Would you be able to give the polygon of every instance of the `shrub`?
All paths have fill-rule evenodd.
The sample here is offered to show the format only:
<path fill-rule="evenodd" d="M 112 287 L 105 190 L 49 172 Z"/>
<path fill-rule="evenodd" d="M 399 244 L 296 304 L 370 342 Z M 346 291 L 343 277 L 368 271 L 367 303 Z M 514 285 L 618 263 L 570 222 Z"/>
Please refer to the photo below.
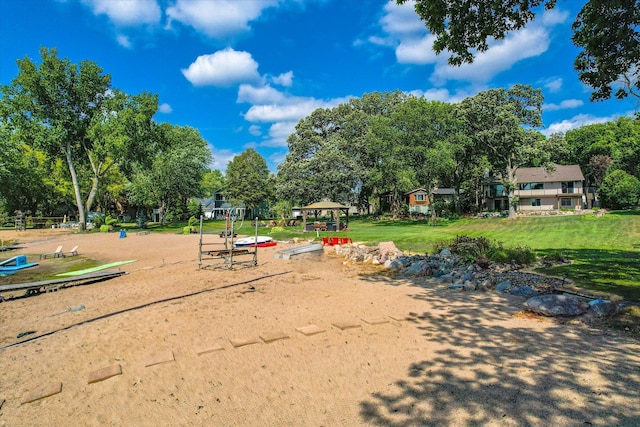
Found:
<path fill-rule="evenodd" d="M 622 170 L 616 170 L 605 177 L 598 192 L 602 199 L 603 206 L 615 209 L 629 209 L 638 206 L 640 198 L 640 180 L 634 176 Z"/>
<path fill-rule="evenodd" d="M 188 226 L 184 226 L 182 230 L 182 234 L 187 235 L 191 233 L 192 231 L 192 227 L 187 225 Z"/>
<path fill-rule="evenodd" d="M 99 228 L 102 230 L 103 225 L 105 225 L 105 220 L 102 216 L 96 215 L 92 217 L 92 221 L 94 225 L 94 227 Z"/>
<path fill-rule="evenodd" d="M 473 262 L 490 260 L 499 263 L 514 263 L 524 265 L 533 264 L 536 260 L 535 252 L 529 246 L 518 246 L 514 248 L 504 248 L 502 242 L 492 241 L 484 237 L 478 237 L 476 238 L 464 235 L 460 235 L 450 242 L 439 242 L 434 245 L 434 249 L 436 253 L 445 248 L 449 248 L 451 252 L 464 258 L 469 262 Z"/>
<path fill-rule="evenodd" d="M 112 228 L 108 225 L 104 224 L 99 227 L 101 233 L 102 232 L 109 232 L 111 229 Z"/>
<path fill-rule="evenodd" d="M 199 225 L 199 218 L 198 220 L 195 216 L 191 216 L 188 220 L 188 226 L 193 227 Z"/>
<path fill-rule="evenodd" d="M 109 226 L 117 226 L 118 222 L 118 219 L 110 216 L 111 215 L 107 215 L 104 223 L 105 224 Z"/>

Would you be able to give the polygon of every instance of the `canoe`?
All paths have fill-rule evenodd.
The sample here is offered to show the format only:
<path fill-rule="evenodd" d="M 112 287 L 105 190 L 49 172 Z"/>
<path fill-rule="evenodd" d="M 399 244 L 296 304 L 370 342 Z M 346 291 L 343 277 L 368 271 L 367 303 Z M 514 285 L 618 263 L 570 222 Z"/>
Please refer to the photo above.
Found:
<path fill-rule="evenodd" d="M 272 242 L 272 238 L 268 236 L 251 236 L 253 237 L 248 237 L 237 239 L 234 243 L 236 247 L 251 246 L 256 244 L 260 245 L 268 242 Z"/>

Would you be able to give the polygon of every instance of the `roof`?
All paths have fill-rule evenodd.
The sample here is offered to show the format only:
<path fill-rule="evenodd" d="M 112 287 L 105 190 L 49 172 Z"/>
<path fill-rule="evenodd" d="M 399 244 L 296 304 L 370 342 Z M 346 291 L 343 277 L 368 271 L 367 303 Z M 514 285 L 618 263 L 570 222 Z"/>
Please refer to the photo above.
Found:
<path fill-rule="evenodd" d="M 528 168 L 521 168 L 516 171 L 516 179 L 518 183 L 539 182 L 553 182 L 576 181 L 583 181 L 584 177 L 579 165 L 555 165 L 555 171 L 549 172 L 542 167 Z"/>
<path fill-rule="evenodd" d="M 335 202 L 327 201 L 317 202 L 303 207 L 300 209 L 307 210 L 320 210 L 341 209 L 349 209 L 349 207 L 340 204 Z"/>
<path fill-rule="evenodd" d="M 442 188 L 437 188 L 431 192 L 433 193 L 431 194 L 438 195 L 451 195 L 455 194 L 455 188 L 444 187 Z M 428 190 L 427 190 L 423 188 L 418 188 L 404 194 L 406 195 L 423 192 L 424 193 L 428 193 Z M 460 193 L 464 193 L 464 192 L 461 188 Z"/>

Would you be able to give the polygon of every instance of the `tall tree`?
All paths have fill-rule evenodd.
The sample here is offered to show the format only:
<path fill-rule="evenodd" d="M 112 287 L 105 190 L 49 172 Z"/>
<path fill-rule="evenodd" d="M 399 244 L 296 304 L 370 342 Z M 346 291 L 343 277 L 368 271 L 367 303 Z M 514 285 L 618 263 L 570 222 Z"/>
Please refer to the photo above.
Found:
<path fill-rule="evenodd" d="M 616 97 L 623 98 L 629 95 L 640 97 L 640 0 L 587 0 L 573 25 L 574 33 L 572 41 L 582 49 L 574 64 L 581 81 L 594 89 L 592 100 L 609 99 L 614 86 L 619 86 L 615 93 Z M 449 63 L 455 65 L 474 62 L 474 50 L 481 52 L 488 50 L 490 39 L 499 40 L 505 38 L 508 33 L 522 28 L 543 9 L 553 9 L 556 5 L 556 0 L 411 0 L 415 2 L 415 10 L 431 33 L 436 36 L 433 47 L 436 53 L 450 52 Z M 406 4 L 409 0 L 396 0 L 398 4 Z"/>
<path fill-rule="evenodd" d="M 268 207 L 274 200 L 274 184 L 272 175 L 269 170 L 265 160 L 254 148 L 250 148 L 239 155 L 234 157 L 228 164 L 225 179 L 225 198 L 236 203 L 243 202 L 253 217 L 258 215 L 257 214 Z"/>
<path fill-rule="evenodd" d="M 214 192 L 222 190 L 224 186 L 224 176 L 220 170 L 215 170 L 209 169 L 204 172 L 201 184 L 202 189 L 202 193 L 204 197 L 211 197 L 214 193 Z"/>
<path fill-rule="evenodd" d="M 151 150 L 154 145 L 151 140 L 154 134 L 152 128 L 154 124 L 152 118 L 157 110 L 157 95 L 144 93 L 136 96 L 130 96 L 116 89 L 105 97 L 100 114 L 95 114 L 87 132 L 87 138 L 81 143 L 91 172 L 91 186 L 86 199 L 85 206 L 86 211 L 90 211 L 101 183 L 105 177 L 115 170 L 115 174 L 122 172 L 131 177 L 133 163 L 146 162 L 153 156 Z"/>
<path fill-rule="evenodd" d="M 517 201 L 514 197 L 514 191 L 517 185 L 515 173 L 518 168 L 528 164 L 534 159 L 543 159 L 543 163 L 549 167 L 548 160 L 544 158 L 546 153 L 541 150 L 539 134 L 531 128 L 541 126 L 541 108 L 543 100 L 541 90 L 525 85 L 516 85 L 508 90 L 502 89 L 495 89 L 479 93 L 462 101 L 459 108 L 465 123 L 466 130 L 477 146 L 487 157 L 494 168 L 494 173 L 500 175 L 505 189 L 508 193 L 509 209 L 509 218 L 515 218 L 515 205 Z"/>
<path fill-rule="evenodd" d="M 154 148 L 155 154 L 149 168 L 141 164 L 137 165 L 127 192 L 131 202 L 140 206 L 159 209 L 160 215 L 160 222 L 164 223 L 168 213 L 182 213 L 189 198 L 199 193 L 202 176 L 212 158 L 206 142 L 201 136 L 198 131 L 192 128 L 175 126 L 165 123 L 157 127 L 157 143 Z"/>
<path fill-rule="evenodd" d="M 42 62 L 38 65 L 27 57 L 17 61 L 19 72 L 11 85 L 2 87 L 3 118 L 18 132 L 46 135 L 37 139 L 43 149 L 52 157 L 62 156 L 66 161 L 73 186 L 76 206 L 78 210 L 80 230 L 86 227 L 85 212 L 76 167 L 76 163 L 80 157 L 83 144 L 90 144 L 87 131 L 95 115 L 101 113 L 101 107 L 111 83 L 111 77 L 92 61 L 83 61 L 78 65 L 73 64 L 67 59 L 58 59 L 56 48 L 52 49 L 41 48 Z"/>

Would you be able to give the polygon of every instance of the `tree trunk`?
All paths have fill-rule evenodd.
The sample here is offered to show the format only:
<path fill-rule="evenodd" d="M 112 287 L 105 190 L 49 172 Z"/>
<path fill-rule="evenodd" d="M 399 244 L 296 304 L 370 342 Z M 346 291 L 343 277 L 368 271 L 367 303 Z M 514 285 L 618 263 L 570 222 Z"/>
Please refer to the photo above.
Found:
<path fill-rule="evenodd" d="M 78 230 L 82 231 L 86 230 L 86 224 L 85 213 L 80 192 L 77 176 L 73 162 L 71 152 L 70 142 L 67 142 L 65 150 L 65 154 L 69 169 L 72 181 L 76 203 L 78 210 L 79 219 L 78 220 Z"/>
<path fill-rule="evenodd" d="M 85 208 L 86 212 L 90 212 L 97 192 L 99 180 L 97 176 L 92 177 L 92 186 L 86 201 Z"/>
<path fill-rule="evenodd" d="M 508 191 L 508 202 L 509 214 L 508 219 L 516 219 L 516 212 L 515 207 L 513 202 L 514 200 L 516 182 L 515 181 L 515 168 L 512 167 L 511 159 L 509 159 L 507 165 L 507 180 L 509 186 Z"/>

